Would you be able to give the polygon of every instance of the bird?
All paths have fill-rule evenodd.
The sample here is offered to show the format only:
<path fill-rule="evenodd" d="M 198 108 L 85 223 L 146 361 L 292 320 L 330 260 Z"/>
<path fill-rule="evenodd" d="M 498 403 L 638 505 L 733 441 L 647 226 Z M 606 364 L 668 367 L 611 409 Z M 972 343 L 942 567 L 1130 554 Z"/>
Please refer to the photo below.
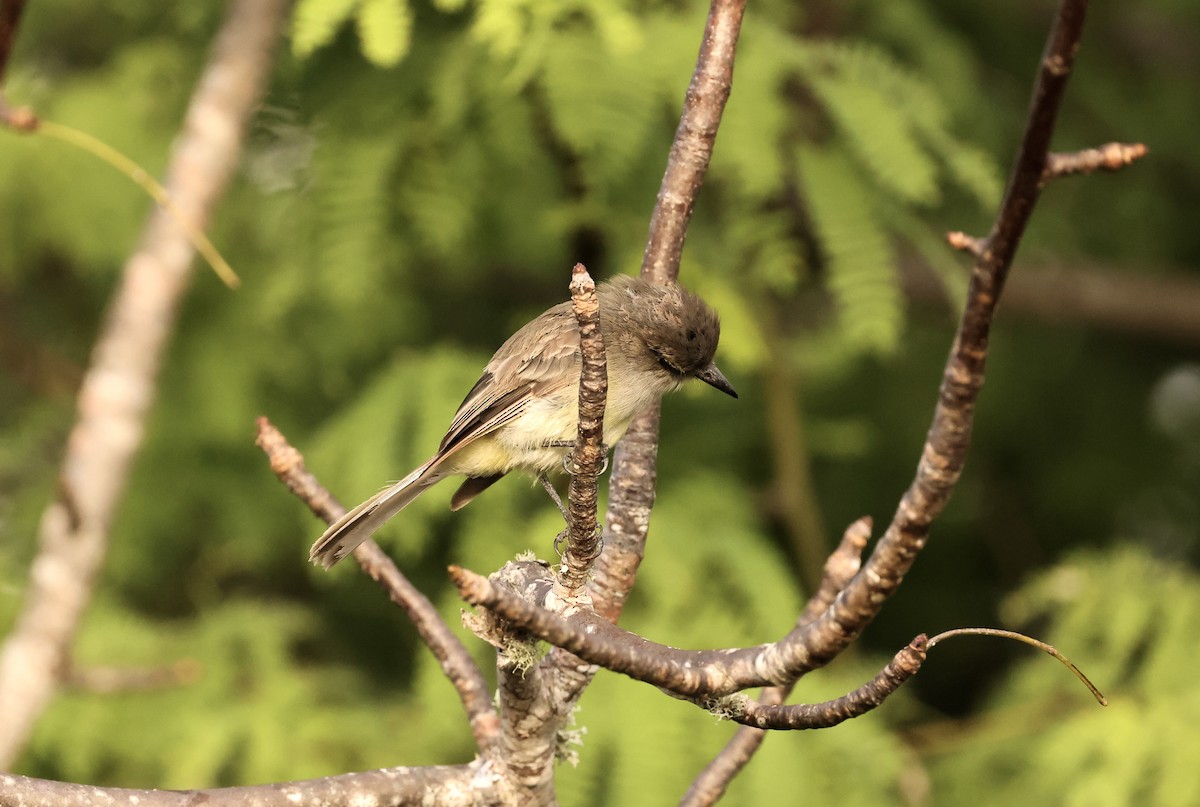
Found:
<path fill-rule="evenodd" d="M 576 437 L 578 420 L 578 391 L 582 360 L 578 324 L 569 300 L 552 307 L 519 329 L 496 351 L 458 409 L 435 454 L 397 482 L 392 483 L 336 520 L 312 546 L 309 560 L 327 569 L 337 563 L 428 488 L 450 476 L 466 476 L 451 500 L 450 509 L 457 511 L 508 473 L 517 469 L 534 474 L 562 507 L 545 473 L 560 468 Z M 698 379 L 737 399 L 737 391 L 713 361 L 720 337 L 719 317 L 698 295 L 675 283 L 658 284 L 639 276 L 619 275 L 597 286 L 600 325 L 607 362 L 608 386 L 603 431 L 606 444 L 615 446 L 638 414 L 691 379 Z"/>

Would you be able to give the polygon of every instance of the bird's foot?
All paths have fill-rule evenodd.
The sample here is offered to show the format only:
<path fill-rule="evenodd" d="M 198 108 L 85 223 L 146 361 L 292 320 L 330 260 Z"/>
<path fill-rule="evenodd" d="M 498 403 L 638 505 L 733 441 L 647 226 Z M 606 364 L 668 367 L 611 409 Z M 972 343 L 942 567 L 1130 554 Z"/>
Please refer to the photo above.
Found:
<path fill-rule="evenodd" d="M 585 562 L 590 562 L 596 559 L 602 553 L 604 546 L 603 529 L 601 525 L 597 524 L 596 529 L 596 543 L 595 550 L 585 560 Z M 568 537 L 569 530 L 562 530 L 555 538 L 553 542 L 553 546 L 556 553 L 562 561 L 565 551 L 562 546 L 563 541 Z"/>
<path fill-rule="evenodd" d="M 599 474 L 603 474 L 609 467 L 609 448 L 607 444 L 601 444 L 602 454 L 602 464 L 599 470 Z M 571 461 L 572 455 L 570 453 L 563 455 L 562 462 L 563 468 L 566 473 L 573 476 L 577 473 Z M 568 445 L 574 447 L 574 442 L 569 442 Z M 560 443 L 566 441 L 556 441 Z"/>

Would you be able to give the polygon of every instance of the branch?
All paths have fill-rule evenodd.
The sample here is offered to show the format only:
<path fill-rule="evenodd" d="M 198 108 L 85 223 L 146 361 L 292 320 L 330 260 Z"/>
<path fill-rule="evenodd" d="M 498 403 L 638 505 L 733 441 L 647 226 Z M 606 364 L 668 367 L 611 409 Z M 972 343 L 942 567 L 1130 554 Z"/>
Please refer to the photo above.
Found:
<path fill-rule="evenodd" d="M 122 804 L 143 807 L 190 807 L 201 804 L 207 807 L 294 807 L 298 804 L 311 805 L 384 804 L 393 806 L 435 804 L 447 807 L 473 807 L 477 805 L 499 803 L 495 786 L 497 778 L 491 762 L 476 760 L 466 765 L 392 768 L 286 783 L 199 790 L 148 790 L 86 786 L 0 773 L 0 807 L 92 807 L 99 804 Z"/>
<path fill-rule="evenodd" d="M 501 725 L 500 757 L 505 763 L 500 772 L 515 804 L 555 805 L 553 761 L 564 756 L 562 735 L 575 703 L 558 695 L 558 688 L 550 685 L 556 670 L 538 663 L 538 645 L 531 637 L 491 611 L 483 610 L 477 613 L 463 613 L 464 625 L 497 649 L 498 694 Z M 526 599 L 554 604 L 568 612 L 586 610 L 587 603 L 577 598 L 564 599 L 558 578 L 540 561 L 509 562 L 492 576 L 496 583 Z"/>
<path fill-rule="evenodd" d="M 504 569 L 488 578 L 454 565 L 448 571 L 464 600 L 492 612 L 517 628 L 570 653 L 589 664 L 601 666 L 688 698 L 704 696 L 718 697 L 752 687 L 787 683 L 798 677 L 797 670 L 805 669 L 810 657 L 805 646 L 796 638 L 796 630 L 777 643 L 744 648 L 685 650 L 658 644 L 617 626 L 585 608 L 575 608 L 566 616 L 559 616 L 560 601 L 551 586 L 537 585 L 538 570 L 525 571 L 527 583 L 514 586 Z"/>
<path fill-rule="evenodd" d="M 1192 348 L 1200 347 L 1200 279 L 1163 267 L 1132 267 L 1123 271 L 1104 265 L 1078 265 L 1074 263 L 1070 266 L 1054 263 L 1031 266 L 1011 278 L 1005 289 L 1005 307 L 1008 314 L 1032 316 L 1051 323 L 1064 324 L 1077 323 L 1175 343 Z M 906 293 L 914 300 L 947 302 L 943 287 L 931 268 L 919 260 L 907 259 L 901 265 L 901 277 Z"/>
<path fill-rule="evenodd" d="M 929 641 L 923 633 L 895 655 L 891 661 L 870 681 L 847 695 L 818 704 L 776 705 L 763 704 L 742 696 L 732 696 L 725 705 L 708 706 L 721 716 L 725 716 L 725 709 L 732 710 L 728 717 L 736 722 L 761 729 L 796 730 L 829 728 L 852 718 L 860 716 L 876 708 L 919 670 L 926 657 Z"/>
<path fill-rule="evenodd" d="M 712 0 L 697 60 L 650 223 L 641 273 L 662 284 L 678 278 L 680 255 L 695 199 L 709 163 L 718 127 L 732 86 L 733 62 L 746 0 Z M 613 623 L 618 619 L 634 584 L 644 549 L 655 492 L 660 407 L 656 403 L 635 419 L 615 450 L 603 536 L 604 550 L 595 563 L 589 591 L 596 613 Z M 554 668 L 552 700 L 566 709 L 572 707 L 592 678 L 593 671 L 570 654 L 554 648 L 543 664 Z"/>
<path fill-rule="evenodd" d="M 597 522 L 598 481 L 606 455 L 603 445 L 603 427 L 608 381 L 605 348 L 599 321 L 599 302 L 594 283 L 583 264 L 576 263 L 570 285 L 573 308 L 580 332 L 581 368 L 579 387 L 579 412 L 577 438 L 569 460 L 570 468 L 568 542 L 559 576 L 566 597 L 571 598 L 581 593 L 587 582 L 592 564 L 603 548 Z"/>
<path fill-rule="evenodd" d="M 394 563 L 372 539 L 356 548 L 353 555 L 367 574 L 383 587 L 392 601 L 403 608 L 457 692 L 467 714 L 479 750 L 486 750 L 497 742 L 499 731 L 498 718 L 486 683 L 481 672 L 465 647 L 441 618 L 435 607 L 403 574 Z M 266 417 L 257 419 L 256 443 L 267 456 L 272 470 L 286 486 L 320 518 L 327 523 L 334 523 L 346 510 L 305 466 L 302 456 Z"/>
<path fill-rule="evenodd" d="M 1090 174 L 1098 170 L 1115 172 L 1146 156 L 1148 149 L 1143 143 L 1131 144 L 1112 142 L 1099 147 L 1067 153 L 1053 153 L 1049 154 L 1043 176 L 1043 183 L 1047 183 L 1056 179 L 1075 174 Z"/>
<path fill-rule="evenodd" d="M 640 273 L 662 284 L 678 279 L 680 257 L 695 199 L 706 172 L 725 105 L 731 91 L 735 52 L 746 0 L 713 0 L 692 76 L 651 219 Z M 597 613 L 615 623 L 636 580 L 636 573 L 642 559 L 656 482 L 656 461 L 660 408 L 655 404 L 635 419 L 615 451 L 609 486 L 609 505 L 605 519 L 604 544 L 606 549 L 596 564 L 591 592 Z"/>
<path fill-rule="evenodd" d="M 1079 44 L 1087 0 L 1063 0 L 1042 58 L 1025 132 L 999 214 L 988 238 L 969 249 L 976 255 L 965 308 L 944 374 L 933 418 L 913 482 L 905 493 L 890 524 L 864 567 L 823 615 L 792 632 L 810 654 L 807 670 L 824 665 L 856 638 L 897 588 L 927 540 L 930 524 L 942 512 L 962 471 L 970 439 L 976 398 L 983 384 L 990 329 L 997 304 L 1021 236 L 1042 188 L 1051 136 L 1063 93 Z"/>
<path fill-rule="evenodd" d="M 187 238 L 162 208 L 152 211 L 138 248 L 128 260 L 79 394 L 77 421 L 69 437 L 59 479 L 59 493 L 42 517 L 30 585 L 16 626 L 0 651 L 0 769 L 12 763 L 38 716 L 58 688 L 72 641 L 106 551 L 110 528 L 153 401 L 157 374 L 182 298 L 190 280 L 194 254 Z M 194 228 L 202 229 L 237 164 L 246 122 L 260 100 L 286 4 L 283 0 L 239 0 L 233 3 L 193 96 L 167 172 L 167 185 L 179 211 Z"/>
<path fill-rule="evenodd" d="M 0 0 L 0 85 L 3 84 L 20 21 L 26 0 Z M 4 102 L 0 94 L 0 106 Z"/>
<path fill-rule="evenodd" d="M 72 667 L 64 677 L 64 683 L 70 687 L 94 693 L 109 694 L 162 689 L 188 685 L 199 680 L 202 670 L 200 663 L 194 659 L 182 659 L 172 664 L 153 667 L 122 667 L 104 666 Z"/>

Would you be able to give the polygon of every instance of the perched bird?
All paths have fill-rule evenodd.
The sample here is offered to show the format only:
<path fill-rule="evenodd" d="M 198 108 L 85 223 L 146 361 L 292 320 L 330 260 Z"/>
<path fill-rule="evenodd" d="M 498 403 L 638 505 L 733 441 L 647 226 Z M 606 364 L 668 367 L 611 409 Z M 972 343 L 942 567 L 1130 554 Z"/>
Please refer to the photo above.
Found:
<path fill-rule="evenodd" d="M 518 330 L 496 352 L 460 406 L 435 455 L 404 477 L 346 513 L 319 538 L 310 551 L 310 560 L 329 569 L 429 487 L 451 475 L 467 476 L 451 499 L 451 510 L 458 510 L 513 469 L 533 472 L 553 494 L 544 473 L 560 468 L 576 437 L 581 356 L 578 325 L 570 301 L 554 306 Z M 696 295 L 677 285 L 658 285 L 640 277 L 620 276 L 598 286 L 600 327 L 606 351 L 608 383 L 603 439 L 611 446 L 623 436 L 634 417 L 691 378 L 697 378 L 736 398 L 737 392 L 713 362 L 720 330 L 717 314 Z"/>

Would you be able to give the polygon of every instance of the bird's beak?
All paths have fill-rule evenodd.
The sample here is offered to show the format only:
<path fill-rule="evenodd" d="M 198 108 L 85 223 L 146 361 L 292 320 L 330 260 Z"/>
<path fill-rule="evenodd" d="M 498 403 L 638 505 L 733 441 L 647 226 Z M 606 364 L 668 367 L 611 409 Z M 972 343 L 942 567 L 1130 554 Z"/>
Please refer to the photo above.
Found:
<path fill-rule="evenodd" d="M 707 367 L 695 373 L 695 377 L 736 399 L 739 397 L 737 392 L 729 381 L 714 363 L 710 363 Z"/>

